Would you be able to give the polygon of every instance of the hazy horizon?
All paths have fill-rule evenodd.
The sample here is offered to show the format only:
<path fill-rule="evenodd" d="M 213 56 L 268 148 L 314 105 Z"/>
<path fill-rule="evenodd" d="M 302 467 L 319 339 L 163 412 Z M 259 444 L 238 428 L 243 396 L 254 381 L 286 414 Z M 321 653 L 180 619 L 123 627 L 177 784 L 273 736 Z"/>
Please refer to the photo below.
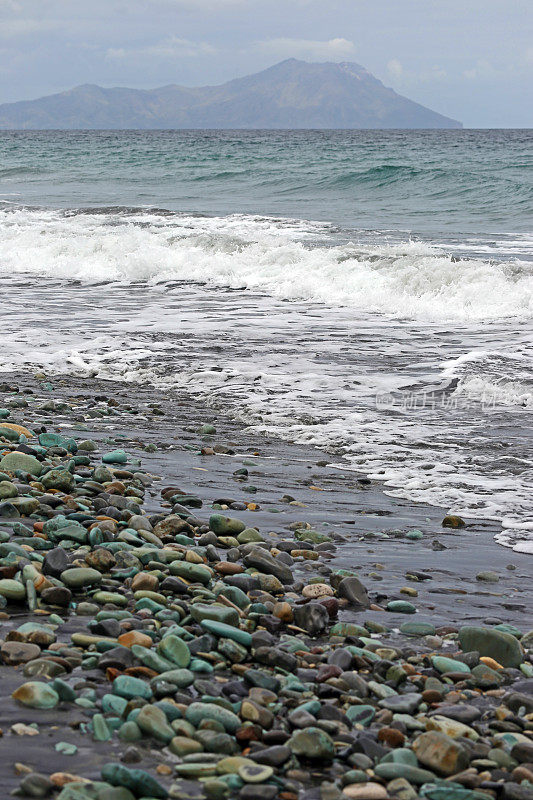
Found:
<path fill-rule="evenodd" d="M 531 46 L 531 6 L 526 0 L 516 0 L 511 9 L 503 0 L 472 0 L 466 9 L 459 0 L 401 0 L 361 1 L 333 0 L 326 7 L 318 0 L 135 0 L 97 0 L 89 7 L 77 0 L 0 0 L 0 103 L 32 100 L 90 82 L 107 88 L 116 86 L 145 89 L 171 84 L 191 86 L 215 85 L 262 70 L 289 57 L 310 61 L 357 62 L 397 92 L 450 118 L 461 120 L 466 128 L 528 128 L 533 126 L 533 50 Z"/>

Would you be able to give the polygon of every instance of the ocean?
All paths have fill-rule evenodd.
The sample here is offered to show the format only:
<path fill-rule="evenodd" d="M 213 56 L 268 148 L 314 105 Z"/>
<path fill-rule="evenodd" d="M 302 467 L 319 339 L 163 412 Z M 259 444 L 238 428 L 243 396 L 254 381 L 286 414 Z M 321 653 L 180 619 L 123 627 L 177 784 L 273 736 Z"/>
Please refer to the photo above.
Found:
<path fill-rule="evenodd" d="M 333 462 L 380 480 L 389 495 L 445 507 L 457 514 L 501 521 L 500 544 L 533 554 L 533 131 L 300 131 L 0 132 L 0 278 L 2 313 L 1 373 L 24 369 L 55 375 L 87 375 L 153 385 L 156 392 L 186 391 L 201 399 L 207 408 L 228 414 L 269 435 L 327 448 Z"/>

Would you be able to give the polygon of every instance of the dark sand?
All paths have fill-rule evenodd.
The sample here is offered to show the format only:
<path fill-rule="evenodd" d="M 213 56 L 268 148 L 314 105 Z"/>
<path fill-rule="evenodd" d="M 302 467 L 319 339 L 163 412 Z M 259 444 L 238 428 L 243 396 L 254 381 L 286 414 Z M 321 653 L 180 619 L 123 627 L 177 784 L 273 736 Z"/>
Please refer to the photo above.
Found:
<path fill-rule="evenodd" d="M 357 474 L 331 466 L 332 456 L 319 450 L 268 439 L 182 395 L 161 395 L 150 388 L 79 379 L 52 379 L 53 391 L 44 392 L 39 382 L 22 375 L 3 375 L 0 381 L 34 390 L 35 395 L 26 395 L 31 407 L 13 412 L 10 421 L 44 421 L 49 430 L 67 432 L 73 422 L 72 436 L 105 442 L 104 449 L 121 447 L 142 461 L 142 470 L 162 477 L 163 481 L 150 487 L 144 507 L 149 514 L 161 510 L 159 492 L 163 485 L 176 485 L 204 499 L 204 507 L 194 511 L 203 520 L 210 515 L 209 503 L 221 497 L 260 504 L 260 511 L 230 511 L 249 525 L 287 537 L 287 526 L 299 520 L 309 521 L 316 530 L 339 535 L 336 551 L 326 565 L 357 570 L 374 603 L 382 605 L 393 599 L 407 599 L 414 603 L 419 611 L 415 617 L 381 611 L 343 611 L 338 619 L 359 621 L 373 619 L 395 628 L 407 620 L 430 621 L 440 625 L 495 620 L 512 623 L 525 630 L 532 626 L 530 609 L 533 561 L 529 555 L 515 553 L 493 541 L 499 525 L 467 519 L 467 526 L 457 531 L 441 527 L 446 510 L 391 498 L 384 494 L 379 483 L 361 484 Z M 11 692 L 25 681 L 21 668 L 0 666 L 2 750 L 2 798 L 20 783 L 13 766 L 19 761 L 41 772 L 71 771 L 96 780 L 102 763 L 118 759 L 126 744 L 116 739 L 101 744 L 75 730 L 81 722 L 89 720 L 83 709 L 72 705 L 67 710 L 39 711 L 22 707 L 10 698 Z M 53 412 L 46 414 L 31 409 L 50 399 L 83 405 L 102 395 L 130 404 L 138 412 L 76 423 L 76 414 Z M 58 630 L 60 640 L 68 641 L 73 630 L 84 630 L 90 618 L 74 616 Z M 40 735 L 17 737 L 8 731 L 13 722 L 30 723 L 38 718 Z M 198 447 L 220 444 L 233 449 L 233 455 L 200 455 Z M 249 466 L 249 480 L 242 484 L 231 475 L 246 459 L 254 460 L 258 466 Z M 157 745 L 139 743 L 147 751 L 141 767 L 150 769 L 157 761 Z M 35 617 L 23 612 L 2 623 L 2 638 L 9 629 Z M 66 756 L 53 750 L 57 741 L 67 741 L 79 746 L 76 756 Z M 500 575 L 499 583 L 487 583 L 476 580 L 477 573 L 488 569 Z M 215 436 L 199 437 L 196 431 L 201 423 L 213 423 L 218 430 Z M 415 528 L 423 531 L 423 539 L 414 542 L 404 538 L 406 532 Z M 414 581 L 405 576 L 411 570 L 427 573 L 429 580 Z M 157 402 L 165 416 L 153 416 L 146 404 Z M 413 598 L 399 592 L 404 585 L 415 588 L 419 595 Z M 80 673 L 80 684 L 100 675 L 97 671 Z M 297 507 L 281 500 L 286 494 L 303 505 Z M 159 446 L 157 452 L 147 453 L 142 448 L 148 444 Z M 258 487 L 254 495 L 243 491 L 244 484 Z M 316 574 L 317 562 L 308 562 L 309 575 Z M 372 533 L 388 533 L 389 538 L 373 538 Z M 198 784 L 191 784 L 191 797 L 198 791 Z M 304 579 L 305 573 L 295 567 L 295 574 Z M 0 527 L 10 524 L 2 519 Z"/>

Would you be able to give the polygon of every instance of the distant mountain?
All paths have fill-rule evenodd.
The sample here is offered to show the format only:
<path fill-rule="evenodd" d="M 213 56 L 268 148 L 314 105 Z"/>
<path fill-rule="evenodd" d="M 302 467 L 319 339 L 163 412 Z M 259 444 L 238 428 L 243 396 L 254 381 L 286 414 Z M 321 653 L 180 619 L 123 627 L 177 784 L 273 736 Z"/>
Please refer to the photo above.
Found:
<path fill-rule="evenodd" d="M 106 89 L 88 84 L 32 101 L 0 104 L 0 129 L 174 129 L 178 128 L 273 129 L 327 129 L 462 128 L 461 123 L 437 113 L 394 92 L 362 67 L 354 63 L 309 63 L 294 59 L 288 59 L 264 71 L 219 85 L 194 88 L 170 85 L 150 90 L 119 88 Z"/>

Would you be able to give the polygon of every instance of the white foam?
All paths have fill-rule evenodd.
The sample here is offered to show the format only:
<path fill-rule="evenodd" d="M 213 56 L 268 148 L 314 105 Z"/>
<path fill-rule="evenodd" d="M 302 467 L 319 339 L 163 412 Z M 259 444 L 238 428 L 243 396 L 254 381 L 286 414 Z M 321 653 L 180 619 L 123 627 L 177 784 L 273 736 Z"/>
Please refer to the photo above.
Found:
<path fill-rule="evenodd" d="M 0 267 L 4 304 L 0 372 L 31 368 L 54 374 L 75 374 L 182 389 L 200 398 L 206 407 L 220 408 L 261 431 L 324 448 L 349 460 L 343 464 L 383 482 L 389 495 L 434 504 L 467 516 L 514 520 L 521 525 L 504 528 L 499 540 L 508 547 L 527 548 L 531 540 L 531 453 L 520 421 L 531 407 L 531 268 L 516 262 L 497 265 L 481 260 L 455 261 L 425 244 L 339 246 L 327 224 L 253 217 L 208 218 L 150 213 L 69 214 L 16 209 L 0 215 Z M 428 392 L 426 406 L 380 408 L 375 401 L 376 394 L 400 397 Z M 208 287 L 241 287 L 239 292 L 218 291 Z M 484 409 L 483 398 L 497 399 Z"/>
<path fill-rule="evenodd" d="M 136 214 L 78 214 L 70 216 L 54 211 L 15 209 L 0 214 L 0 271 L 8 274 L 22 273 L 88 281 L 196 281 L 210 285 L 257 290 L 283 299 L 297 299 L 405 318 L 435 320 L 470 320 L 533 316 L 533 275 L 529 264 L 516 261 L 495 264 L 477 258 L 454 261 L 445 253 L 426 244 L 408 242 L 398 245 L 365 245 L 353 244 L 318 246 L 330 231 L 326 224 L 239 216 L 216 218 L 158 215 L 147 211 Z"/>

